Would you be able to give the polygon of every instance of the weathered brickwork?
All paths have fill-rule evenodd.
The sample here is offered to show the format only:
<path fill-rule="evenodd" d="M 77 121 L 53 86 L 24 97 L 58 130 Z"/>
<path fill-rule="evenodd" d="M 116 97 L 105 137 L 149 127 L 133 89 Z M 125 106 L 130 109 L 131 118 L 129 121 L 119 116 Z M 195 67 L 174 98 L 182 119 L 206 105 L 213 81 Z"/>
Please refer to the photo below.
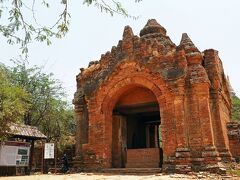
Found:
<path fill-rule="evenodd" d="M 147 102 L 149 101 L 158 103 L 161 120 L 161 128 L 163 156 L 163 170 L 169 170 L 180 169 L 182 168 L 192 170 L 202 170 L 216 166 L 218 162 L 231 160 L 231 154 L 229 150 L 229 141 L 227 135 L 226 123 L 230 120 L 231 101 L 229 93 L 229 86 L 224 73 L 221 61 L 216 50 L 210 49 L 200 52 L 185 32 L 179 45 L 175 45 L 166 34 L 166 30 L 154 20 L 149 20 L 144 28 L 140 31 L 140 37 L 134 35 L 130 27 L 126 26 L 123 33 L 123 38 L 119 42 L 117 46 L 113 46 L 112 50 L 101 56 L 101 60 L 90 62 L 88 68 L 82 69 L 77 78 L 77 89 L 74 99 L 75 110 L 77 125 L 76 142 L 76 160 L 78 160 L 77 166 L 87 169 L 100 169 L 112 167 L 113 127 L 113 110 L 119 103 L 123 105 L 125 103 L 133 104 L 137 101 Z M 124 99 L 126 92 L 134 92 L 141 94 L 137 98 L 131 95 Z"/>
<path fill-rule="evenodd" d="M 228 136 L 229 140 L 229 144 L 230 152 L 231 152 L 233 157 L 235 158 L 237 162 L 240 162 L 240 122 L 229 122 L 228 124 L 227 122 Z"/>
<path fill-rule="evenodd" d="M 146 149 L 130 149 L 127 153 L 128 161 L 126 165 L 127 168 L 147 168 L 151 167 L 153 168 L 157 166 L 159 166 L 159 160 L 158 162 L 159 156 L 159 149 L 157 148 L 150 148 Z"/>

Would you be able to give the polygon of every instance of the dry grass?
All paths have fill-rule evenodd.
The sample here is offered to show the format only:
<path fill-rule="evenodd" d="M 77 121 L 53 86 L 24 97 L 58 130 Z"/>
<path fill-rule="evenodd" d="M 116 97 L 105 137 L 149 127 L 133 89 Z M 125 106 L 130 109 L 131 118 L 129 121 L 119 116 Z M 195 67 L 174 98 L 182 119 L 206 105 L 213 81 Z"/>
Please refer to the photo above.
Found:
<path fill-rule="evenodd" d="M 227 173 L 231 175 L 235 175 L 239 177 L 240 177 L 240 170 L 232 170 L 234 169 L 226 171 L 229 172 Z"/>

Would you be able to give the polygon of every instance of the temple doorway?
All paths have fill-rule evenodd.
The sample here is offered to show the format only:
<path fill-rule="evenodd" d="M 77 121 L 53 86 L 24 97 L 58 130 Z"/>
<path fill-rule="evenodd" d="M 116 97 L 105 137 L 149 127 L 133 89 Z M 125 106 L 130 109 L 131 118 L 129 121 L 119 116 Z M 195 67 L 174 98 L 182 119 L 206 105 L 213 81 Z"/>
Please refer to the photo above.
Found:
<path fill-rule="evenodd" d="M 159 110 L 159 105 L 155 96 L 151 91 L 145 88 L 141 87 L 134 87 L 122 94 L 113 110 L 112 139 L 112 167 L 117 168 L 154 168 L 161 167 L 162 163 L 162 141 L 160 123 L 161 125 L 161 118 Z"/>

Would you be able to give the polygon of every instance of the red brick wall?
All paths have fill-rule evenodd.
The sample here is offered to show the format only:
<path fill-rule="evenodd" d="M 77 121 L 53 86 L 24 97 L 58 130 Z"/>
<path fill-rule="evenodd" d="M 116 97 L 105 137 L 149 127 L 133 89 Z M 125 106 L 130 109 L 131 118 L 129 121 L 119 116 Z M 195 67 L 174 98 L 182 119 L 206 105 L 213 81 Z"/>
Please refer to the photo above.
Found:
<path fill-rule="evenodd" d="M 146 148 L 144 149 L 128 149 L 127 152 L 127 162 L 126 167 L 129 168 L 158 168 L 159 166 L 160 159 L 159 152 L 159 148 Z"/>
<path fill-rule="evenodd" d="M 122 105 L 126 105 L 139 104 L 151 102 L 156 102 L 156 96 L 148 89 L 140 87 L 136 87 L 132 89 L 130 89 L 126 92 L 122 94 L 116 106 Z"/>
<path fill-rule="evenodd" d="M 240 123 L 236 122 L 229 122 L 228 124 L 227 122 L 228 135 L 229 141 L 229 145 L 230 151 L 233 157 L 239 162 L 240 162 Z"/>
<path fill-rule="evenodd" d="M 238 139 L 230 139 L 229 143 L 230 149 L 231 152 L 233 157 L 236 158 L 238 158 L 240 161 L 240 140 Z"/>

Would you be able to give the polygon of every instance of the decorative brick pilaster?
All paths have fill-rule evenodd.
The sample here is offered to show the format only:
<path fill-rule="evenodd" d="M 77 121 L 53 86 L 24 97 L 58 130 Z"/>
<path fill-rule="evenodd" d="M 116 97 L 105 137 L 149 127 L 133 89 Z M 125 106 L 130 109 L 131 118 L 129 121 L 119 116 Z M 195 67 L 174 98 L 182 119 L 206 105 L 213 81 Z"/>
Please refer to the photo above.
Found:
<path fill-rule="evenodd" d="M 82 141 L 82 123 L 84 116 L 84 97 L 83 92 L 78 89 L 78 90 L 74 95 L 73 103 L 75 106 L 75 113 L 76 129 L 76 133 L 75 138 L 76 142 L 75 149 L 75 156 L 73 161 L 74 167 L 82 169 L 83 164 L 83 160 Z"/>

